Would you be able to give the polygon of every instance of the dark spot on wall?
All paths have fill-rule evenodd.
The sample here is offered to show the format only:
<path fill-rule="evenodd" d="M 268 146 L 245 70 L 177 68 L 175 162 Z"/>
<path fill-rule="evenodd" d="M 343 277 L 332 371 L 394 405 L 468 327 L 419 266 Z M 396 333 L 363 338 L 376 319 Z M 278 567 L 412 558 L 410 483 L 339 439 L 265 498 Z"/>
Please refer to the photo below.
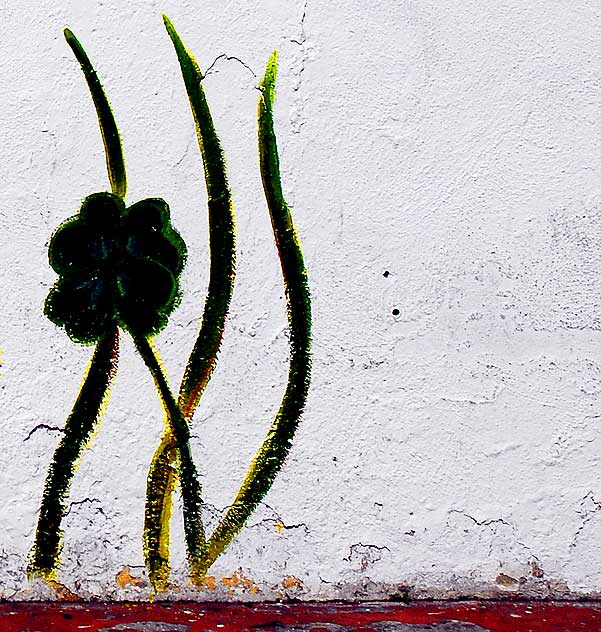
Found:
<path fill-rule="evenodd" d="M 390 274 L 391 273 L 387 270 L 383 272 L 383 276 L 386 278 L 388 278 Z"/>
<path fill-rule="evenodd" d="M 391 602 L 404 603 L 406 604 L 411 602 L 411 586 L 400 584 L 395 591 L 390 594 L 386 600 Z"/>
<path fill-rule="evenodd" d="M 544 572 L 542 568 L 541 568 L 536 560 L 531 560 L 529 563 L 531 567 L 531 575 L 536 578 L 540 578 L 544 577 Z"/>
<path fill-rule="evenodd" d="M 497 585 L 504 587 L 514 587 L 519 584 L 519 580 L 504 573 L 497 574 L 496 581 Z"/>
<path fill-rule="evenodd" d="M 398 316 L 400 313 L 399 309 L 395 308 L 392 311 L 392 315 L 394 316 Z"/>

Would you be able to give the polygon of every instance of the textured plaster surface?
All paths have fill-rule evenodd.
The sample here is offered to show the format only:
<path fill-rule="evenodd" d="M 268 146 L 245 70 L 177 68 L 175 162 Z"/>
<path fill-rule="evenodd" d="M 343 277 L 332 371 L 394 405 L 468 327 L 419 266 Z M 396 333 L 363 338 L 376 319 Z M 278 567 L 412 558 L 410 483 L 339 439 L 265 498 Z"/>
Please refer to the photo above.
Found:
<path fill-rule="evenodd" d="M 245 530 L 212 569 L 204 592 L 187 586 L 179 504 L 173 530 L 174 586 L 168 597 L 209 599 L 443 597 L 466 595 L 578 596 L 601 594 L 601 59 L 601 6 L 587 0 L 475 1 L 333 0 L 233 2 L 21 0 L 1 7 L 0 67 L 2 148 L 0 200 L 2 448 L 0 452 L 0 597 L 52 597 L 53 590 L 28 584 L 24 574 L 46 471 L 92 349 L 75 345 L 42 315 L 43 301 L 55 278 L 47 262 L 47 244 L 54 227 L 76 211 L 84 195 L 108 188 L 94 110 L 81 73 L 61 35 L 67 25 L 82 39 L 107 89 L 123 138 L 132 202 L 151 195 L 165 196 L 189 249 L 182 304 L 156 341 L 173 385 L 178 383 L 196 334 L 208 276 L 206 198 L 194 131 L 177 63 L 159 14 L 166 11 L 208 75 L 204 82 L 226 153 L 238 220 L 238 280 L 217 370 L 193 422 L 193 448 L 203 479 L 210 526 L 228 505 L 279 404 L 287 373 L 287 332 L 281 277 L 261 188 L 256 155 L 256 84 L 272 49 L 281 51 L 277 124 L 285 188 L 305 251 L 314 303 L 314 378 L 305 416 L 286 466 Z M 143 600 L 150 594 L 143 566 L 141 535 L 146 473 L 162 428 L 160 404 L 142 362 L 124 336 L 119 370 L 106 416 L 74 479 L 66 521 L 60 595 Z"/>

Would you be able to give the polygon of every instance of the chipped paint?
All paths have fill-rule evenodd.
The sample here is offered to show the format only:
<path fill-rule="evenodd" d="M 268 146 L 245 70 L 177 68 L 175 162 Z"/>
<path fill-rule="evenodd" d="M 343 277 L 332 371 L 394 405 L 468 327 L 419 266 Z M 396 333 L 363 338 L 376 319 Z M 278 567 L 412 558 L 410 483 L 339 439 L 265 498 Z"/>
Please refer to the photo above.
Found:
<path fill-rule="evenodd" d="M 281 583 L 283 588 L 287 591 L 296 590 L 302 589 L 304 583 L 299 578 L 292 576 L 283 578 Z"/>
<path fill-rule="evenodd" d="M 208 590 L 213 591 L 217 590 L 217 583 L 216 579 L 214 575 L 208 575 L 210 576 L 205 576 L 203 580 L 203 587 Z"/>
<path fill-rule="evenodd" d="M 80 597 L 63 584 L 55 580 L 51 580 L 46 582 L 48 586 L 53 592 L 56 599 L 60 601 L 69 602 L 73 602 L 80 601 Z"/>
<path fill-rule="evenodd" d="M 228 577 L 224 577 L 220 579 L 220 583 L 229 589 L 230 594 L 248 593 L 250 595 L 256 595 L 260 593 L 260 589 L 252 579 L 243 575 L 242 571 L 238 570 Z"/>
<path fill-rule="evenodd" d="M 142 587 L 146 586 L 146 582 L 143 578 L 134 576 L 132 575 L 128 566 L 126 566 L 122 569 L 116 574 L 115 579 L 116 583 L 120 588 L 124 588 L 130 585 L 136 587 Z"/>
<path fill-rule="evenodd" d="M 519 580 L 503 573 L 497 575 L 495 582 L 501 587 L 508 589 L 515 589 L 520 584 Z"/>

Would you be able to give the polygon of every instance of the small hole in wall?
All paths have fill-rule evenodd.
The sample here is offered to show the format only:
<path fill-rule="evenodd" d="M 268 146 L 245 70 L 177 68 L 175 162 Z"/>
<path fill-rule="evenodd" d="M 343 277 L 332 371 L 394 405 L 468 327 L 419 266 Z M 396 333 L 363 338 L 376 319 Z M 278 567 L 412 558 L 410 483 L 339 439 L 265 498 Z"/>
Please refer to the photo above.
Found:
<path fill-rule="evenodd" d="M 399 309 L 395 308 L 392 311 L 392 315 L 394 316 L 398 316 L 400 313 Z"/>
<path fill-rule="evenodd" d="M 386 278 L 388 278 L 390 274 L 391 273 L 387 270 L 383 272 L 383 276 Z"/>

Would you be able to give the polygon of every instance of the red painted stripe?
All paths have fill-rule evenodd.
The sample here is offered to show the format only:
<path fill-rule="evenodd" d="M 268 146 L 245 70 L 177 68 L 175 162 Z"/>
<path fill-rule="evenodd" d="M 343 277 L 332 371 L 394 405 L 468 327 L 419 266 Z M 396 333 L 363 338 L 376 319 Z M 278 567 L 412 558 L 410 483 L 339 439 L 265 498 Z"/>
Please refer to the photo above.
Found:
<path fill-rule="evenodd" d="M 576 603 L 538 602 L 518 603 L 496 602 L 430 602 L 407 605 L 384 603 L 230 604 L 177 602 L 168 604 L 128 603 L 21 603 L 0 603 L 0 632 L 69 632 L 77 630 L 83 632 L 267 632 L 302 631 L 321 632 L 356 630 L 368 632 L 456 632 L 482 632 L 477 628 L 456 623 L 473 624 L 491 632 L 576 632 L 601 630 L 601 604 L 596 602 Z"/>

